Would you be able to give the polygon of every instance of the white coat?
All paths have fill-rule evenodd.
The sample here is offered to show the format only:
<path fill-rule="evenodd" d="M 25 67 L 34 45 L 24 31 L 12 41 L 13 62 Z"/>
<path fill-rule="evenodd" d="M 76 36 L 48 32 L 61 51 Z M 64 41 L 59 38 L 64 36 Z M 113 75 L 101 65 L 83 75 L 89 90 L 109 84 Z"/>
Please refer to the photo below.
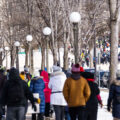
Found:
<path fill-rule="evenodd" d="M 57 105 L 66 106 L 67 104 L 64 98 L 63 94 L 62 90 L 63 91 L 64 84 L 66 80 L 66 74 L 65 76 L 64 72 L 55 72 L 51 74 L 50 79 L 48 86 L 51 90 L 52 94 L 51 92 L 51 96 L 50 103 L 53 105 Z"/>

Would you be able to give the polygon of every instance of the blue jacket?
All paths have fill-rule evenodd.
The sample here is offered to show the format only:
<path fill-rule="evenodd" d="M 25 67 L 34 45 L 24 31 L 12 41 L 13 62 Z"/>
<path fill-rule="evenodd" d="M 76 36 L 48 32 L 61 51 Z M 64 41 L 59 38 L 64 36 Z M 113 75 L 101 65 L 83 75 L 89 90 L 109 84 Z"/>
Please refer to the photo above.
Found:
<path fill-rule="evenodd" d="M 30 85 L 30 89 L 32 92 L 33 93 L 39 93 L 39 98 L 41 99 L 40 108 L 40 113 L 44 113 L 45 111 L 45 100 L 44 91 L 45 85 L 43 79 L 38 77 L 39 78 L 33 78 L 31 81 Z"/>
<path fill-rule="evenodd" d="M 110 109 L 111 106 L 111 102 L 112 104 L 112 114 L 114 118 L 116 118 L 120 119 L 120 81 L 118 80 L 116 80 L 110 87 L 109 95 L 108 102 L 108 106 Z"/>

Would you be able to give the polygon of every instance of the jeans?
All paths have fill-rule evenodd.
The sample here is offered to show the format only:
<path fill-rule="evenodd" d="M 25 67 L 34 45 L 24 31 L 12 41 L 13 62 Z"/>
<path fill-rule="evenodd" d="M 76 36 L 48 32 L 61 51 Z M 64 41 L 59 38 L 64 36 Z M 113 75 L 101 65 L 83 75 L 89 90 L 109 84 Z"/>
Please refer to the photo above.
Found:
<path fill-rule="evenodd" d="M 64 120 L 64 106 L 57 105 L 53 105 L 55 113 L 56 120 Z"/>
<path fill-rule="evenodd" d="M 24 120 L 25 116 L 25 107 L 7 107 L 7 116 L 6 120 Z"/>
<path fill-rule="evenodd" d="M 79 106 L 81 107 L 70 107 L 69 110 L 70 115 L 71 119 L 72 120 L 76 120 L 78 117 L 78 120 L 84 120 L 85 108 L 84 106 Z"/>

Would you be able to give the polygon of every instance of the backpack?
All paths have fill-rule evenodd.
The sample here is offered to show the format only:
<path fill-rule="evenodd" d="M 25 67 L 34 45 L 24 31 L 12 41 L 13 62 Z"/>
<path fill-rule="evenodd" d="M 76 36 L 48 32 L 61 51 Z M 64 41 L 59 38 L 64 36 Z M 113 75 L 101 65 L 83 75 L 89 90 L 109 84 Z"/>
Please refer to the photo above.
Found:
<path fill-rule="evenodd" d="M 8 97 L 9 103 L 17 104 L 21 103 L 21 102 L 24 98 L 25 94 L 24 96 L 24 89 L 22 83 L 22 81 L 16 82 L 14 81 L 12 82 L 13 81 L 9 82 L 8 87 Z"/>

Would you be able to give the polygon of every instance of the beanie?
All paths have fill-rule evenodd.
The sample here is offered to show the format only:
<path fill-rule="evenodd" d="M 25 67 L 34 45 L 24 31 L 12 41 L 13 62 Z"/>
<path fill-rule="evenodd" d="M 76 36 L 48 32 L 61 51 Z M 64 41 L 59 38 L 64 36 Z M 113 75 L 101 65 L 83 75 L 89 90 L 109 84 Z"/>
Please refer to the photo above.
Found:
<path fill-rule="evenodd" d="M 71 69 L 72 73 L 80 73 L 80 65 L 78 64 L 74 64 L 72 67 L 72 71 Z"/>

